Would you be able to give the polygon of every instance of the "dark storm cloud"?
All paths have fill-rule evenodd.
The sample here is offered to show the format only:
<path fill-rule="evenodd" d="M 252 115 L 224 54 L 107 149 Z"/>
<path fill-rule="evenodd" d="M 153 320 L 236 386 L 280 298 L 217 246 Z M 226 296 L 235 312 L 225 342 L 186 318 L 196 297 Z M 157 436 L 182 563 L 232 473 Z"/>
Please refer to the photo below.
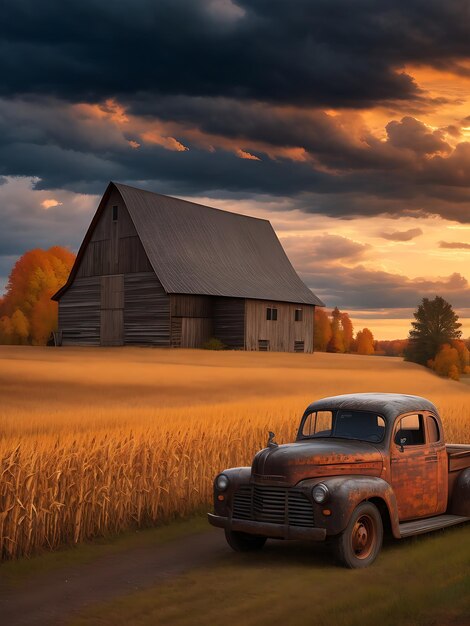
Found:
<path fill-rule="evenodd" d="M 404 242 L 409 241 L 423 234 L 422 228 L 414 228 L 404 231 L 395 231 L 388 233 L 382 233 L 378 236 L 391 241 L 400 242 Z"/>
<path fill-rule="evenodd" d="M 36 185 L 41 189 L 63 188 L 77 192 L 100 193 L 110 179 L 126 181 L 168 194 L 248 197 L 258 194 L 293 198 L 292 205 L 305 211 L 341 217 L 386 214 L 398 217 L 410 213 L 434 213 L 463 222 L 469 221 L 470 143 L 461 143 L 450 153 L 443 153 L 443 140 L 423 124 L 408 117 L 387 126 L 387 140 L 379 141 L 352 115 L 332 116 L 317 110 L 309 112 L 217 99 L 212 101 L 180 98 L 160 103 L 160 113 L 167 118 L 177 138 L 190 150 L 178 152 L 142 140 L 136 132 L 135 124 L 151 124 L 159 120 L 148 116 L 132 118 L 129 124 L 116 124 L 106 106 L 84 110 L 55 99 L 31 98 L 0 100 L 0 175 L 36 176 L 41 179 Z M 240 159 L 234 154 L 233 143 L 260 157 L 259 162 Z M 295 161 L 282 156 L 283 149 L 302 149 L 302 160 Z M 209 145 L 213 135 L 222 144 L 214 152 Z M 131 149 L 129 142 L 136 139 L 142 143 L 138 149 Z M 169 121 L 169 111 L 173 107 L 176 121 Z M 196 118 L 193 124 L 188 123 L 192 114 Z M 197 145 L 202 136 L 206 144 Z"/>
<path fill-rule="evenodd" d="M 249 197 L 254 194 L 293 195 L 300 189 L 320 189 L 329 187 L 328 176 L 314 170 L 306 163 L 297 164 L 289 161 L 272 161 L 254 162 L 237 158 L 233 153 L 218 151 L 216 155 L 208 151 L 193 149 L 186 152 L 172 152 L 158 146 L 148 146 L 138 150 L 116 150 L 113 155 L 82 153 L 64 149 L 55 146 L 27 144 L 0 145 L 0 167 L 5 175 L 12 172 L 16 175 L 37 176 L 41 179 L 36 185 L 36 189 L 54 189 L 59 187 L 83 193 L 102 193 L 109 180 L 118 180 L 123 182 L 134 183 L 151 190 L 172 195 L 196 195 L 211 189 L 213 195 L 220 197 L 236 193 L 241 197 Z"/>
<path fill-rule="evenodd" d="M 57 2 L 46 0 L 39 4 L 31 0 L 4 0 L 0 28 L 2 68 L 1 92 L 5 95 L 28 93 L 46 93 L 73 100 L 96 100 L 139 93 L 219 96 L 303 105 L 340 106 L 368 106 L 381 101 L 423 98 L 423 94 L 412 78 L 401 70 L 405 63 L 414 62 L 459 69 L 459 61 L 468 54 L 469 28 L 469 6 L 466 0 L 363 1 L 352 3 L 348 0 L 296 0 L 295 4 L 282 0 L 211 0 L 125 0 L 113 3 L 96 0 L 71 1 L 59 11 Z"/>
<path fill-rule="evenodd" d="M 470 243 L 460 242 L 449 242 L 441 241 L 439 242 L 439 246 L 440 248 L 451 249 L 457 249 L 470 250 Z"/>
<path fill-rule="evenodd" d="M 195 125 L 202 131 L 210 135 L 219 135 L 230 138 L 249 139 L 274 146 L 293 147 L 301 146 L 306 150 L 324 154 L 335 153 L 351 144 L 351 139 L 346 128 L 342 127 L 335 118 L 320 110 L 310 110 L 271 106 L 258 102 L 248 102 L 224 98 L 196 98 L 184 96 L 137 99 L 129 103 L 133 112 L 145 116 L 150 120 L 156 118 L 168 121 L 176 121 L 186 126 Z"/>
<path fill-rule="evenodd" d="M 415 152 L 425 154 L 433 154 L 437 152 L 450 152 L 451 148 L 449 144 L 444 141 L 442 131 L 431 131 L 420 121 L 406 115 L 400 122 L 396 121 L 391 121 L 386 127 L 389 144 L 395 147 L 409 149 Z"/>
<path fill-rule="evenodd" d="M 362 310 L 367 309 L 392 309 L 398 305 L 404 308 L 414 308 L 423 297 L 432 297 L 440 295 L 449 301 L 454 306 L 460 309 L 470 308 L 470 285 L 465 277 L 458 273 L 445 278 L 427 279 L 421 278 L 411 279 L 405 276 L 382 271 L 376 271 L 359 266 L 352 268 L 329 265 L 307 272 L 303 272 L 302 276 L 307 285 L 311 287 L 322 300 L 328 302 L 329 306 Z"/>
<path fill-rule="evenodd" d="M 257 195 L 290 198 L 292 208 L 339 217 L 434 213 L 463 222 L 470 221 L 470 144 L 462 143 L 453 150 L 447 137 L 462 138 L 458 124 L 434 131 L 407 114 L 387 124 L 385 140 L 376 138 L 354 114 L 343 109 L 393 103 L 413 107 L 436 105 L 402 69 L 405 63 L 422 63 L 464 72 L 459 63 L 469 52 L 468 3 L 462 0 L 391 2 L 336 0 L 298 0 L 294 3 L 277 0 L 199 0 L 123 0 L 115 4 L 96 0 L 72 1 L 61 12 L 52 0 L 41 2 L 7 0 L 3 3 L 0 37 L 2 68 L 0 111 L 0 174 L 38 177 L 37 188 L 100 194 L 112 178 L 168 194 L 248 198 Z M 181 143 L 190 150 L 179 152 L 147 142 L 132 124 L 119 126 L 107 113 L 105 99 L 114 98 L 135 121 L 172 125 L 170 140 Z M 85 101 L 99 105 L 105 120 L 100 126 L 74 105 Z M 340 115 L 330 115 L 319 108 L 342 107 Z M 298 150 L 295 161 L 285 153 Z M 252 154 L 260 160 L 236 158 Z M 209 145 L 213 136 L 217 140 L 215 149 Z"/>
<path fill-rule="evenodd" d="M 303 250 L 296 249 L 296 255 L 300 262 L 305 266 L 310 266 L 326 262 L 341 262 L 352 263 L 357 262 L 363 258 L 371 247 L 370 245 L 361 243 L 342 236 L 330 234 L 322 234 L 324 235 L 310 238 Z"/>

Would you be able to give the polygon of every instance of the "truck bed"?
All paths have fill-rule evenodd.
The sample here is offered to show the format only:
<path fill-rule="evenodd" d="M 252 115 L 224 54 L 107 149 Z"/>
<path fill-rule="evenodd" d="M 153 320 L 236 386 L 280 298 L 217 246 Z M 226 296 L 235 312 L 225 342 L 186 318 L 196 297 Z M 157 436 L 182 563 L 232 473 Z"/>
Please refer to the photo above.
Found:
<path fill-rule="evenodd" d="M 447 444 L 446 449 L 448 457 L 448 469 L 449 473 L 457 472 L 470 467 L 470 445 L 460 444 Z"/>

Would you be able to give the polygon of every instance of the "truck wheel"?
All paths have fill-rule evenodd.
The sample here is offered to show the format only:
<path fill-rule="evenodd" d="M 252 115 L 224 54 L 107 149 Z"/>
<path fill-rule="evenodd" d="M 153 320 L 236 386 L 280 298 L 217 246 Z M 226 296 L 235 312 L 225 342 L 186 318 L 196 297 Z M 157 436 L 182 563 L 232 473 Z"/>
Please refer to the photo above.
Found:
<path fill-rule="evenodd" d="M 225 535 L 227 542 L 232 549 L 239 552 L 253 551 L 262 549 L 267 539 L 266 537 L 225 529 Z"/>
<path fill-rule="evenodd" d="M 346 566 L 350 568 L 363 568 L 369 566 L 376 558 L 381 549 L 383 537 L 383 526 L 380 514 L 376 506 L 369 502 L 364 502 L 356 507 L 345 530 L 334 538 L 334 545 L 336 554 L 340 561 Z"/>

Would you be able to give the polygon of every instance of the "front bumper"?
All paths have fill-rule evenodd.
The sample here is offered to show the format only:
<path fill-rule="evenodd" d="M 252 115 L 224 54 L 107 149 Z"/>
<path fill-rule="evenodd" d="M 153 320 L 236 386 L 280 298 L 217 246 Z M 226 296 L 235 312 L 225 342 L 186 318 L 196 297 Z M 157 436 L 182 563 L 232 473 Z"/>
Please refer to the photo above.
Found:
<path fill-rule="evenodd" d="M 326 539 L 326 529 L 307 527 L 301 527 L 283 524 L 279 524 L 255 521 L 251 520 L 233 519 L 209 513 L 208 514 L 208 520 L 211 525 L 229 530 L 244 532 L 250 534 L 265 536 L 271 538 L 275 538 L 295 540 L 305 540 L 322 541 Z"/>

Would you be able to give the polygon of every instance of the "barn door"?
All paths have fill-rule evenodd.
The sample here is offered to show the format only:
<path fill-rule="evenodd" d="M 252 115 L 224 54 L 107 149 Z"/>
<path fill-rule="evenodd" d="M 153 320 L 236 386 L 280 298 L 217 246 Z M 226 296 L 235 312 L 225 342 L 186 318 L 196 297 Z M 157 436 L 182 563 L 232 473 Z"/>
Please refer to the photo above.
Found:
<path fill-rule="evenodd" d="M 112 346 L 123 345 L 123 337 L 124 321 L 123 317 L 124 301 L 124 275 L 115 275 L 111 276 L 101 276 L 101 327 L 100 342 L 102 346 Z"/>

